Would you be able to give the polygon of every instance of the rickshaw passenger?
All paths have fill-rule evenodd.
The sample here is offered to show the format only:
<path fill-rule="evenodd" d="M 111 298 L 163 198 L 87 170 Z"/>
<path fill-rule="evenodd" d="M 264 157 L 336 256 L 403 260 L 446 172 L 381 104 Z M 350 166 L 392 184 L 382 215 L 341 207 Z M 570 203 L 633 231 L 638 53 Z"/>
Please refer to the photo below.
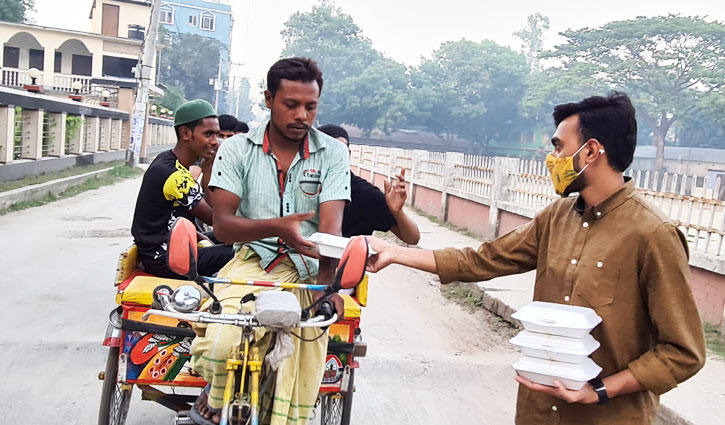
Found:
<path fill-rule="evenodd" d="M 214 156 L 219 144 L 217 138 L 219 131 L 219 125 L 214 107 L 200 98 L 182 104 L 176 111 L 174 120 L 177 143 L 173 149 L 163 152 L 156 157 L 145 172 L 137 200 L 131 230 L 139 252 L 139 258 L 146 272 L 162 277 L 184 279 L 170 270 L 167 265 L 167 242 L 171 224 L 180 216 L 191 220 L 195 217 L 208 224 L 212 224 L 212 209 L 204 199 L 198 185 L 191 176 L 188 167 L 200 158 L 208 159 Z M 232 246 L 217 245 L 198 249 L 198 269 L 200 274 L 210 276 L 219 271 L 233 256 Z"/>
<path fill-rule="evenodd" d="M 403 242 L 410 245 L 416 245 L 420 239 L 420 233 L 417 225 L 403 210 L 407 196 L 404 173 L 404 169 L 392 181 L 384 180 L 384 192 L 371 183 L 351 172 L 350 174 L 351 202 L 345 207 L 342 228 L 342 235 L 348 237 L 359 235 L 372 235 L 374 231 L 392 232 Z M 349 134 L 343 127 L 333 124 L 326 124 L 317 129 L 345 144 L 349 151 Z"/>
<path fill-rule="evenodd" d="M 332 282 L 335 264 L 329 259 L 319 257 L 316 246 L 304 238 L 317 231 L 340 235 L 344 206 L 351 199 L 348 154 L 340 143 L 313 128 L 323 81 L 321 72 L 314 61 L 302 57 L 278 60 L 268 71 L 265 101 L 271 113 L 270 122 L 245 135 L 237 135 L 223 143 L 215 159 L 209 188 L 213 191 L 215 235 L 222 241 L 235 243 L 236 255 L 219 273 L 219 277 L 295 282 Z M 317 329 L 300 329 L 302 337 L 314 342 L 302 342 L 294 337 L 295 352 L 283 361 L 277 372 L 271 408 L 271 425 L 307 423 L 316 400 L 326 356 L 327 337 Z M 218 423 L 225 383 L 226 369 L 225 363 L 231 347 L 241 342 L 241 328 L 211 324 L 194 327 L 198 335 L 192 345 L 192 368 L 210 383 L 192 410 L 192 420 L 203 423 Z M 244 296 L 265 288 L 235 285 L 215 288 L 225 313 L 236 313 Z M 320 294 L 308 291 L 294 291 L 304 309 Z M 343 311 L 342 300 L 335 296 L 336 310 Z M 244 311 L 251 311 L 253 302 L 243 305 Z"/>

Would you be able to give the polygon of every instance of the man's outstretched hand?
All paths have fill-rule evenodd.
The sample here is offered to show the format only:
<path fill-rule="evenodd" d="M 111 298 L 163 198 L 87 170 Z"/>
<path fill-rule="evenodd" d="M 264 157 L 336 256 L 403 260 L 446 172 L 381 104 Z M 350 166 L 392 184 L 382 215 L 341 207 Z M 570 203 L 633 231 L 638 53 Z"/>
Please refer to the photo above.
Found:
<path fill-rule="evenodd" d="M 373 273 L 377 272 L 392 264 L 394 256 L 393 253 L 395 246 L 373 236 L 366 236 L 369 245 L 376 253 L 368 258 L 366 270 Z"/>

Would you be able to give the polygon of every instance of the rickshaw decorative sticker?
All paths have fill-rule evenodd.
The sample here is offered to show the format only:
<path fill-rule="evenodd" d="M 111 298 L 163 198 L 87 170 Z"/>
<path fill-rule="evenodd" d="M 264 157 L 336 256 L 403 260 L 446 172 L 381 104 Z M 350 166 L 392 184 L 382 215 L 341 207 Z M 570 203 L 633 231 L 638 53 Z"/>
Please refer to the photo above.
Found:
<path fill-rule="evenodd" d="M 124 353 L 130 354 L 127 375 L 127 380 L 173 381 L 191 357 L 190 352 L 191 338 L 181 336 L 136 332 L 127 332 L 124 342 Z"/>
<path fill-rule="evenodd" d="M 343 364 L 337 356 L 333 354 L 328 354 L 326 362 L 322 381 L 322 385 L 327 385 L 334 384 L 341 380 L 344 370 Z"/>

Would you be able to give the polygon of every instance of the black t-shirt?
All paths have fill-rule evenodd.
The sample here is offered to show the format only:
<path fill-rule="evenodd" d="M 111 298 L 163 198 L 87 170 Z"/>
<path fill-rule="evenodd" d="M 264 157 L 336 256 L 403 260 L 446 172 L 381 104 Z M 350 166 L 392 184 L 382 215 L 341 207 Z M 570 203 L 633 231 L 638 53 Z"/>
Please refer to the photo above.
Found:
<path fill-rule="evenodd" d="M 342 233 L 344 237 L 348 237 L 356 235 L 372 235 L 373 231 L 388 231 L 396 224 L 396 220 L 388 208 L 383 192 L 366 180 L 351 173 L 351 202 L 345 207 L 342 228 Z"/>
<path fill-rule="evenodd" d="M 165 257 L 170 226 L 177 217 L 184 217 L 194 221 L 190 211 L 197 206 L 202 199 L 199 185 L 195 182 L 188 169 L 179 162 L 173 151 L 169 150 L 158 155 L 153 161 L 145 173 L 138 196 L 131 231 L 142 257 L 158 259 Z"/>

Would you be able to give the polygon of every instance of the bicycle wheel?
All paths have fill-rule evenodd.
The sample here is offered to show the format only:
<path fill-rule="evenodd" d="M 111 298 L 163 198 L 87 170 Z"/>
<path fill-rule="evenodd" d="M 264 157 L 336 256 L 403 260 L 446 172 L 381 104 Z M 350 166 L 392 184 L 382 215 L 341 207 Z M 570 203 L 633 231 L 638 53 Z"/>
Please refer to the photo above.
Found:
<path fill-rule="evenodd" d="M 320 398 L 321 425 L 350 425 L 354 385 L 354 369 L 350 369 L 350 374 L 347 391 L 346 393 L 324 393 Z"/>
<path fill-rule="evenodd" d="M 117 382 L 118 367 L 119 359 L 119 347 L 110 347 L 103 381 L 103 386 L 99 414 L 98 425 L 121 425 L 125 424 L 131 397 L 132 387 L 128 389 L 123 389 L 121 384 Z"/>

